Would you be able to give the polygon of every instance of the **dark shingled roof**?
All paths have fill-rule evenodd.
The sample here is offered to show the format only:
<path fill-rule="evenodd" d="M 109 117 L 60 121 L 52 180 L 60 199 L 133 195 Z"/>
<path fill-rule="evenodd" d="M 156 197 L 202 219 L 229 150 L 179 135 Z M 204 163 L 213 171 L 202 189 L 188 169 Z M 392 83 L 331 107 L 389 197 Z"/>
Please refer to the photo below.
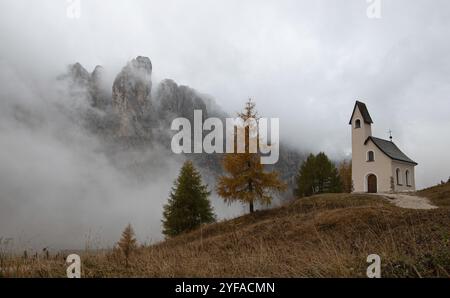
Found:
<path fill-rule="evenodd" d="M 363 117 L 365 123 L 370 124 L 374 123 L 373 122 L 371 117 L 366 106 L 363 102 L 357 101 L 356 102 L 354 108 L 349 124 L 352 124 L 352 120 L 357 107 L 358 107 Z"/>
<path fill-rule="evenodd" d="M 410 163 L 415 165 L 419 165 L 414 161 L 412 160 L 407 156 L 391 141 L 386 140 L 374 137 L 370 136 L 372 137 L 368 137 L 364 144 L 368 144 L 366 143 L 370 140 L 372 140 L 375 145 L 384 153 L 389 157 L 394 160 Z"/>

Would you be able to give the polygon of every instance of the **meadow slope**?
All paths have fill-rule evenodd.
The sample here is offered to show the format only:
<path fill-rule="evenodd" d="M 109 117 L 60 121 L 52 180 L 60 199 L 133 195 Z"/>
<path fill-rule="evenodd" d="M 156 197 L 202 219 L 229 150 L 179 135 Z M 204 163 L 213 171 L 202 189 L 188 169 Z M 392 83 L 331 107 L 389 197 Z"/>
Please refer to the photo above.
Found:
<path fill-rule="evenodd" d="M 432 210 L 413 210 L 398 208 L 379 196 L 350 194 L 330 194 L 298 199 L 279 208 L 262 211 L 230 220 L 204 226 L 197 230 L 151 246 L 142 247 L 133 255 L 129 268 L 125 266 L 124 257 L 117 251 L 87 252 L 82 255 L 82 277 L 365 277 L 367 266 L 366 259 L 369 254 L 379 254 L 382 259 L 382 277 L 450 277 L 450 198 L 447 185 L 422 191 L 420 195 L 429 197 L 440 208 Z M 63 256 L 51 256 L 48 260 L 42 257 L 38 259 L 2 257 L 2 268 L 10 268 L 1 272 L 2 276 L 64 277 L 66 268 Z"/>

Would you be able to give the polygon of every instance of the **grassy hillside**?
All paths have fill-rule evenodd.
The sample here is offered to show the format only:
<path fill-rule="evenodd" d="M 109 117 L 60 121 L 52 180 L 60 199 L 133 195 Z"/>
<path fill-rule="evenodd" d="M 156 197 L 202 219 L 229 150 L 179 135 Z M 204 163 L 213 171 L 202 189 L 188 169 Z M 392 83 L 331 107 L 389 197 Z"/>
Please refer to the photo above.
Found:
<path fill-rule="evenodd" d="M 380 197 L 367 195 L 330 194 L 300 199 L 277 209 L 269 210 L 206 226 L 201 229 L 149 247 L 141 247 L 133 258 L 129 268 L 125 268 L 123 257 L 116 251 L 82 255 L 83 277 L 113 277 L 122 276 L 145 277 L 365 277 L 367 266 L 366 259 L 369 254 L 378 253 L 382 259 L 382 276 L 387 277 L 450 277 L 450 209 L 445 198 L 436 192 L 447 192 L 446 188 L 439 187 L 435 190 L 426 190 L 422 194 L 433 194 L 435 202 L 444 202 L 438 210 L 408 210 L 395 207 Z M 8 259 L 3 261 L 4 266 L 9 264 L 11 271 L 2 275 L 25 276 L 65 276 L 65 265 L 62 258 L 47 260 L 25 260 L 21 259 Z"/>
<path fill-rule="evenodd" d="M 430 199 L 436 206 L 445 207 L 450 207 L 450 183 L 446 183 L 440 185 L 422 190 L 416 193 L 420 196 L 426 197 Z"/>

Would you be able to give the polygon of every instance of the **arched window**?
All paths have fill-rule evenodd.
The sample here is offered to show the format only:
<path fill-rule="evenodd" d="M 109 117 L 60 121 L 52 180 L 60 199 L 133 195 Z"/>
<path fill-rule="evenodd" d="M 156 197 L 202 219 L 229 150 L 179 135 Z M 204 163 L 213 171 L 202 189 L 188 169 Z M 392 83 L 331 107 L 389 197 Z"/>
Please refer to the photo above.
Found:
<path fill-rule="evenodd" d="M 401 172 L 399 168 L 398 169 L 397 167 L 396 172 L 397 185 L 402 185 L 401 182 Z"/>
<path fill-rule="evenodd" d="M 410 174 L 409 170 L 406 170 L 405 175 L 406 180 L 406 184 L 407 186 L 411 186 L 410 179 Z"/>
<path fill-rule="evenodd" d="M 355 122 L 355 129 L 361 128 L 361 120 L 359 119 L 358 118 Z"/>
<path fill-rule="evenodd" d="M 374 154 L 374 152 L 372 151 L 368 151 L 367 157 L 367 161 L 370 162 L 371 162 L 375 161 Z"/>

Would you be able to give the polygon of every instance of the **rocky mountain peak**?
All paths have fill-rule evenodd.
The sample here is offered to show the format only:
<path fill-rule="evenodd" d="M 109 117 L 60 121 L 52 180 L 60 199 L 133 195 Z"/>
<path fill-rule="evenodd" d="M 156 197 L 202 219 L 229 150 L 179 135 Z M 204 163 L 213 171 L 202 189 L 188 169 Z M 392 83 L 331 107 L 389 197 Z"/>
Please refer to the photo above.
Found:
<path fill-rule="evenodd" d="M 132 65 L 132 67 L 138 70 L 140 70 L 149 75 L 151 75 L 152 71 L 152 65 L 151 61 L 148 57 L 138 56 L 138 57 L 132 60 L 130 64 Z"/>
<path fill-rule="evenodd" d="M 94 70 L 91 75 L 94 80 L 100 79 L 104 76 L 105 72 L 105 70 L 101 65 L 97 65 L 94 69 Z"/>
<path fill-rule="evenodd" d="M 163 117 L 170 121 L 174 117 L 184 117 L 191 120 L 193 118 L 194 110 L 203 110 L 203 117 L 207 117 L 207 110 L 206 105 L 201 95 L 195 90 L 187 86 L 177 85 L 173 80 L 165 79 L 159 85 L 156 92 L 156 103 L 158 104 L 159 112 Z"/>
<path fill-rule="evenodd" d="M 108 87 L 105 76 L 105 69 L 101 66 L 97 65 L 95 68 L 90 77 L 89 84 L 89 91 L 92 99 L 92 103 L 94 107 L 96 107 L 100 109 L 104 109 L 111 104 L 111 91 L 110 87 Z"/>
<path fill-rule="evenodd" d="M 109 136 L 120 144 L 133 147 L 145 144 L 161 145 L 170 150 L 171 135 L 170 126 L 173 119 L 179 117 L 187 118 L 193 121 L 194 110 L 202 110 L 204 118 L 213 117 L 224 118 L 228 115 L 217 105 L 212 97 L 201 93 L 187 86 L 179 85 L 174 80 L 166 79 L 159 83 L 153 96 L 151 95 L 152 87 L 152 63 L 148 57 L 139 56 L 127 63 L 117 75 L 111 89 L 111 84 L 106 78 L 105 69 L 101 66 L 96 66 L 91 75 L 80 63 L 71 64 L 66 73 L 57 78 L 64 83 L 64 87 L 69 87 L 69 95 L 75 99 L 87 99 L 96 109 L 87 109 L 84 117 L 90 130 L 104 137 Z M 281 148 L 280 153 L 280 160 L 275 167 L 284 173 L 283 179 L 292 183 L 292 177 L 295 177 L 296 166 L 304 156 L 293 150 Z M 214 173 L 221 170 L 220 156 L 203 154 L 198 155 L 194 154 L 190 156 L 202 169 L 208 169 Z M 97 109 L 103 110 L 100 114 Z"/>
<path fill-rule="evenodd" d="M 141 120 L 146 117 L 151 107 L 151 92 L 152 84 L 151 80 L 152 66 L 150 59 L 146 57 L 139 56 L 128 63 L 116 77 L 113 85 L 112 100 L 112 105 L 114 110 L 119 117 L 120 121 L 120 126 L 119 135 L 126 136 L 139 135 L 141 130 L 140 125 Z"/>
<path fill-rule="evenodd" d="M 69 71 L 69 76 L 72 80 L 74 84 L 75 83 L 82 86 L 87 86 L 88 82 L 89 82 L 90 76 L 89 72 L 79 63 L 78 62 L 74 64 L 69 66 L 68 73 Z"/>

